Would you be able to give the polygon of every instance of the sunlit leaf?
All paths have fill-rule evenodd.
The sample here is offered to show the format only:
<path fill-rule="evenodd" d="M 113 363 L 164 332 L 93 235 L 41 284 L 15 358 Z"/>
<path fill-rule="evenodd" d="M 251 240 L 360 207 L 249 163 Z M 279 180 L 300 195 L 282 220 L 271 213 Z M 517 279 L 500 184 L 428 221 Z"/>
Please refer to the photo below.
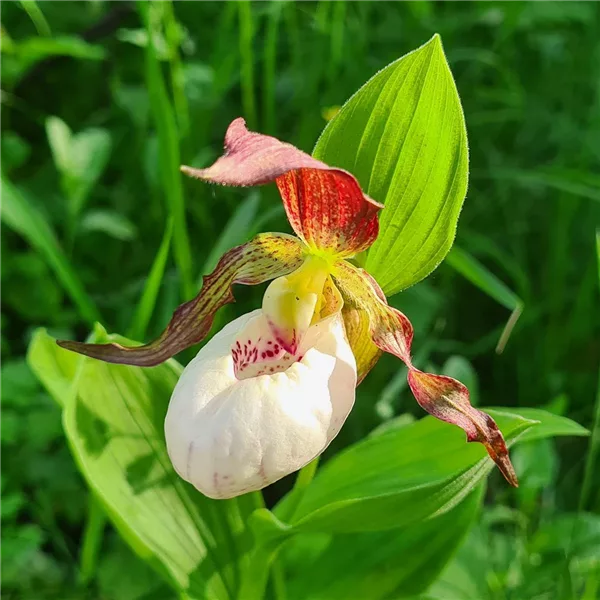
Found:
<path fill-rule="evenodd" d="M 194 597 L 230 598 L 236 590 L 238 561 L 250 546 L 244 532 L 246 519 L 255 506 L 252 494 L 235 500 L 213 501 L 201 495 L 176 475 L 168 458 L 164 441 L 163 424 L 169 398 L 182 369 L 176 362 L 170 361 L 155 368 L 143 369 L 111 365 L 64 351 L 41 329 L 34 336 L 27 358 L 36 375 L 53 395 L 69 390 L 68 396 L 57 399 L 63 404 L 63 426 L 73 454 L 82 473 L 113 523 L 130 546 L 161 573 L 173 587 Z M 53 353 L 60 368 L 55 370 L 49 358 Z M 96 335 L 104 336 L 99 329 Z"/>
<path fill-rule="evenodd" d="M 339 454 L 323 467 L 306 491 L 291 520 L 296 531 L 351 532 L 384 530 L 389 528 L 406 526 L 417 521 L 446 512 L 458 504 L 490 472 L 493 463 L 485 455 L 485 449 L 480 445 L 464 443 L 464 435 L 460 430 L 427 416 L 418 422 L 398 428 L 391 428 L 382 434 L 359 442 Z M 587 430 L 571 421 L 541 410 L 488 409 L 504 433 L 509 445 L 520 439 L 531 439 L 562 435 L 587 435 Z M 275 512 L 285 511 L 285 498 Z"/>
<path fill-rule="evenodd" d="M 320 534 L 305 534 L 289 542 L 284 553 L 285 564 L 290 572 L 287 586 L 290 599 L 333 600 L 345 600 L 349 598 L 366 598 L 373 600 L 411 596 L 425 590 L 435 579 L 462 541 L 477 513 L 483 491 L 481 486 L 456 507 L 443 515 L 402 528 L 372 533 L 342 534 L 331 536 Z"/>
<path fill-rule="evenodd" d="M 435 35 L 429 42 L 386 67 L 365 84 L 342 108 L 326 127 L 314 150 L 315 158 L 347 170 L 355 175 L 368 195 L 385 205 L 380 216 L 380 235 L 367 255 L 366 268 L 377 280 L 387 295 L 393 294 L 421 280 L 435 268 L 450 250 L 455 234 L 458 217 L 466 193 L 468 172 L 468 153 L 465 123 L 456 87 L 444 54 L 439 36 Z"/>

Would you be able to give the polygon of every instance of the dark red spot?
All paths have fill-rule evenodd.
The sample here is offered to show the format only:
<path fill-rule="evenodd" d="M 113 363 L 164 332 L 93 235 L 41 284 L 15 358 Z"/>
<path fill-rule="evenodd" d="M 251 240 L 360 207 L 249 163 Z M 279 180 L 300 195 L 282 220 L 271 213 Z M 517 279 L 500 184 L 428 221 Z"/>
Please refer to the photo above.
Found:
<path fill-rule="evenodd" d="M 266 352 L 262 352 L 261 356 L 263 359 L 266 358 Z"/>
<path fill-rule="evenodd" d="M 268 351 L 267 349 L 266 354 L 269 358 L 272 358 L 274 355 L 273 351 L 269 350 Z"/>

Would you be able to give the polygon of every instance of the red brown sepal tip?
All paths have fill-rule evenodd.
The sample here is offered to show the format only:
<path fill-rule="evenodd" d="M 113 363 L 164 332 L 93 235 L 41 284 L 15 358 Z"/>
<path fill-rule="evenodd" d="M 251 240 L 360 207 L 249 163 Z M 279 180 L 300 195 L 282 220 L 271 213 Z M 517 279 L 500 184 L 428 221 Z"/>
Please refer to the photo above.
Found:
<path fill-rule="evenodd" d="M 433 416 L 443 421 L 457 425 L 465 431 L 468 442 L 478 442 L 484 445 L 488 453 L 510 485 L 518 488 L 518 480 L 513 466 L 502 434 L 491 416 L 473 407 L 470 403 L 468 389 L 460 382 L 450 377 L 425 373 L 411 366 L 408 376 L 408 381 L 411 389 L 420 406 Z"/>

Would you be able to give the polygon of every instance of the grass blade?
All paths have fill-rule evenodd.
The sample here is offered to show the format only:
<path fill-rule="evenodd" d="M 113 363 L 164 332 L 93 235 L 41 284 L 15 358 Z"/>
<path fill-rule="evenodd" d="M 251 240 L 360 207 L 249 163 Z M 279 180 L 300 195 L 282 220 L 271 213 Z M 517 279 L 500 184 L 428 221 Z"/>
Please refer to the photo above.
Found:
<path fill-rule="evenodd" d="M 272 135 L 276 134 L 275 86 L 275 79 L 278 35 L 282 9 L 282 5 L 278 0 L 270 4 L 265 42 L 264 57 L 263 80 L 263 126 L 264 132 Z"/>
<path fill-rule="evenodd" d="M 229 220 L 223 231 L 214 245 L 204 265 L 203 270 L 197 283 L 198 289 L 202 284 L 202 276 L 208 274 L 213 270 L 222 254 L 233 247 L 248 240 L 250 236 L 252 226 L 256 217 L 260 201 L 260 194 L 255 191 L 250 193 L 246 199 L 240 204 L 235 212 Z"/>
<path fill-rule="evenodd" d="M 35 0 L 21 0 L 20 3 L 22 7 L 28 15 L 33 23 L 37 31 L 40 36 L 48 37 L 52 35 L 49 25 L 42 11 Z"/>
<path fill-rule="evenodd" d="M 103 539 L 103 534 L 107 519 L 106 515 L 102 506 L 91 491 L 88 496 L 88 512 L 86 524 L 84 532 L 80 558 L 80 565 L 79 582 L 85 586 L 93 579 L 95 575 L 101 546 Z"/>
<path fill-rule="evenodd" d="M 157 5 L 140 2 L 138 7 L 146 26 L 149 42 L 146 48 L 146 80 L 151 102 L 151 109 L 158 135 L 163 188 L 169 204 L 169 211 L 173 219 L 174 255 L 181 279 L 182 295 L 186 299 L 194 295 L 194 287 L 192 271 L 192 257 L 187 228 L 181 176 L 179 171 L 180 161 L 179 138 L 174 112 L 168 95 L 153 41 L 153 33 L 157 26 Z"/>
<path fill-rule="evenodd" d="M 169 219 L 157 254 L 153 263 L 149 274 L 139 303 L 136 309 L 128 335 L 131 339 L 140 340 L 144 338 L 147 328 L 149 322 L 153 313 L 163 278 L 171 243 L 173 228 L 173 220 Z"/>
<path fill-rule="evenodd" d="M 179 26 L 176 20 L 174 12 L 173 3 L 170 1 L 163 3 L 163 15 L 166 38 L 170 48 L 170 67 L 171 83 L 177 120 L 182 139 L 188 135 L 190 126 L 189 109 L 187 99 L 185 93 L 185 81 L 182 63 L 179 52 Z"/>
<path fill-rule="evenodd" d="M 583 173 L 561 169 L 553 169 L 530 170 L 510 169 L 494 169 L 487 176 L 494 179 L 502 179 L 512 181 L 520 185 L 544 187 L 560 191 L 591 200 L 600 201 L 600 178 L 592 173 Z"/>
<path fill-rule="evenodd" d="M 242 103 L 244 113 L 249 129 L 256 129 L 257 125 L 257 117 L 254 90 L 254 63 L 253 42 L 254 30 L 251 3 L 247 0 L 243 0 L 238 3 L 240 23 L 239 42 L 241 69 Z"/>
<path fill-rule="evenodd" d="M 588 451 L 586 459 L 585 467 L 579 502 L 579 512 L 585 510 L 589 500 L 594 478 L 594 468 L 597 457 L 600 452 L 600 374 L 596 394 L 594 415 Z M 598 274 L 599 292 L 600 290 L 600 229 L 596 231 L 596 247 L 598 270 Z"/>
<path fill-rule="evenodd" d="M 446 263 L 485 293 L 506 308 L 512 311 L 496 347 L 496 352 L 501 353 L 506 345 L 514 327 L 523 310 L 523 302 L 518 296 L 474 257 L 455 244 L 446 258 Z"/>
<path fill-rule="evenodd" d="M 53 230 L 44 217 L 21 193 L 15 186 L 2 176 L 2 193 L 1 216 L 3 222 L 14 231 L 20 235 L 43 256 L 77 307 L 82 318 L 90 324 L 101 320 L 99 313 L 94 303 L 86 292 L 82 284 L 63 251 L 57 239 Z"/>

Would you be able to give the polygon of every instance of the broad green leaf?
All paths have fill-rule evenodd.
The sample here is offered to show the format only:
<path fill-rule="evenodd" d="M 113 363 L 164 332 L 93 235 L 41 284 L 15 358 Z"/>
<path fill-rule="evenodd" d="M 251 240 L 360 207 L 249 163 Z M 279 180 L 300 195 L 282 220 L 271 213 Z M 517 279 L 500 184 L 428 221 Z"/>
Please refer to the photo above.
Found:
<path fill-rule="evenodd" d="M 59 118 L 53 116 L 46 119 L 46 131 L 55 165 L 60 174 L 63 190 L 68 200 L 68 210 L 71 221 L 71 226 L 74 227 L 76 220 L 88 197 L 90 192 L 102 174 L 108 162 L 112 146 L 111 137 L 107 130 L 92 128 L 73 134 L 67 124 Z"/>
<path fill-rule="evenodd" d="M 82 233 L 94 232 L 101 232 L 121 241 L 131 241 L 137 237 L 137 231 L 136 227 L 131 221 L 121 214 L 115 211 L 98 209 L 91 210 L 84 215 L 80 224 L 80 229 Z"/>
<path fill-rule="evenodd" d="M 52 338 L 40 330 L 34 335 L 28 357 L 30 365 L 51 394 L 60 393 L 71 384 L 68 396 L 59 400 L 63 403 L 63 426 L 73 454 L 84 477 L 113 523 L 130 546 L 161 573 L 174 588 L 194 598 L 235 598 L 241 558 L 248 551 L 250 542 L 245 533 L 245 521 L 255 507 L 255 498 L 251 495 L 228 501 L 213 501 L 200 494 L 176 475 L 168 458 L 164 442 L 163 423 L 169 399 L 182 367 L 172 360 L 154 368 L 144 369 L 111 365 L 66 352 L 57 346 Z M 49 354 L 55 354 L 57 364 L 69 363 L 69 368 L 54 371 L 48 359 Z M 55 383 L 65 374 L 63 385 Z M 121 342 L 124 338 L 110 337 Z M 100 331 L 96 338 L 105 336 Z"/>
<path fill-rule="evenodd" d="M 455 84 L 442 48 L 440 37 L 436 34 L 429 42 L 391 64 L 378 73 L 347 101 L 340 111 L 328 124 L 314 150 L 315 157 L 329 164 L 346 169 L 355 175 L 368 195 L 385 204 L 380 216 L 380 235 L 367 255 L 366 268 L 377 280 L 386 294 L 391 295 L 421 280 L 434 270 L 449 251 L 454 239 L 459 213 L 466 193 L 468 174 L 468 149 L 464 117 Z"/>
<path fill-rule="evenodd" d="M 101 60 L 105 57 L 105 51 L 102 46 L 89 44 L 82 39 L 74 36 L 68 36 L 44 37 L 36 36 L 17 41 L 12 40 L 3 30 L 2 41 L 2 49 L 3 59 L 2 72 L 3 86 L 12 87 L 38 62 L 53 56 L 67 56 L 78 59 Z"/>
<path fill-rule="evenodd" d="M 540 408 L 520 407 L 521 408 L 499 409 L 494 409 L 489 411 L 491 415 L 495 418 L 497 414 L 511 413 L 516 414 L 528 420 L 539 421 L 541 425 L 527 429 L 519 439 L 519 442 L 524 442 L 558 436 L 587 436 L 590 434 L 589 430 L 569 418 L 548 412 Z"/>
<path fill-rule="evenodd" d="M 461 543 L 475 517 L 482 498 L 483 487 L 481 485 L 460 504 L 443 515 L 402 528 L 372 533 L 339 534 L 334 536 L 319 534 L 303 534 L 289 542 L 283 554 L 284 562 L 289 573 L 289 579 L 286 583 L 290 599 L 333 600 L 345 600 L 349 598 L 367 598 L 371 600 L 406 597 L 423 592 L 435 579 Z"/>
<path fill-rule="evenodd" d="M 2 194 L 1 213 L 2 221 L 13 230 L 26 239 L 28 243 L 39 251 L 46 261 L 78 308 L 82 318 L 89 323 L 99 320 L 99 314 L 93 302 L 87 294 L 57 240 L 53 230 L 42 214 L 23 195 L 6 177 L 2 176 Z"/>
<path fill-rule="evenodd" d="M 485 293 L 507 309 L 512 311 L 497 346 L 497 351 L 501 352 L 505 346 L 512 331 L 523 310 L 523 301 L 499 279 L 473 256 L 458 246 L 454 246 L 446 258 L 446 263 L 453 268 Z"/>
<path fill-rule="evenodd" d="M 458 429 L 429 416 L 417 422 L 398 428 L 391 428 L 382 434 L 359 442 L 336 456 L 319 472 L 299 503 L 290 521 L 295 531 L 347 532 L 374 531 L 403 526 L 446 512 L 458 504 L 493 468 L 483 446 L 465 443 L 464 434 Z M 520 435 L 524 440 L 558 435 L 587 435 L 587 430 L 566 419 L 540 410 L 495 409 L 487 411 L 493 416 L 510 446 Z M 275 516 L 285 513 L 285 498 L 275 510 Z M 530 428 L 538 433 L 525 435 Z"/>

